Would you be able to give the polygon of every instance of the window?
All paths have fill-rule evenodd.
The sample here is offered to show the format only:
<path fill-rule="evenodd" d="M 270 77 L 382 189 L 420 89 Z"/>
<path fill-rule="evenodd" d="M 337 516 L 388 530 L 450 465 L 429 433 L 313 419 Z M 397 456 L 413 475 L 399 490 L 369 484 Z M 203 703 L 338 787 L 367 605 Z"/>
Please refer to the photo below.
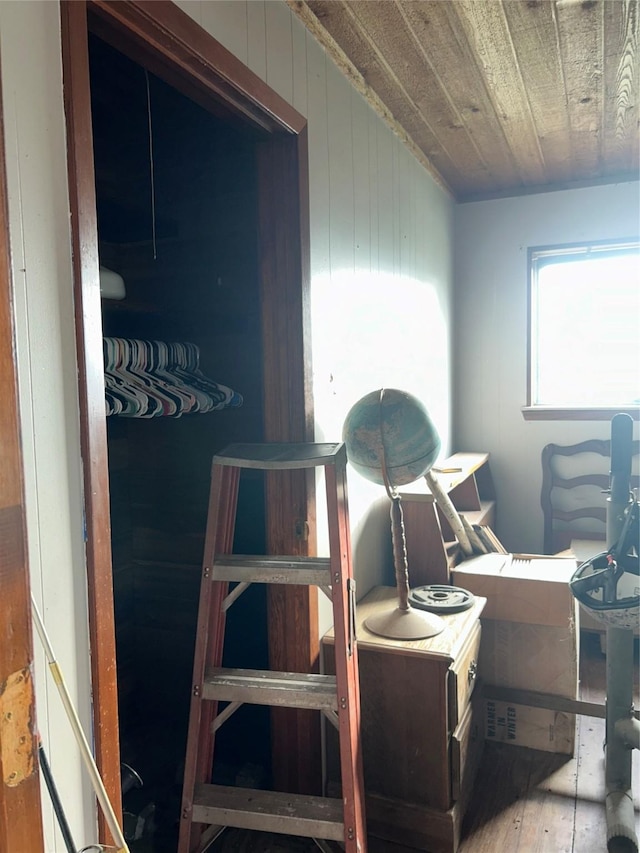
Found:
<path fill-rule="evenodd" d="M 611 412 L 640 410 L 640 245 L 636 239 L 613 243 L 592 243 L 574 246 L 534 248 L 529 250 L 530 298 L 528 402 L 524 417 L 561 417 L 563 409 L 570 416 L 610 416 Z"/>

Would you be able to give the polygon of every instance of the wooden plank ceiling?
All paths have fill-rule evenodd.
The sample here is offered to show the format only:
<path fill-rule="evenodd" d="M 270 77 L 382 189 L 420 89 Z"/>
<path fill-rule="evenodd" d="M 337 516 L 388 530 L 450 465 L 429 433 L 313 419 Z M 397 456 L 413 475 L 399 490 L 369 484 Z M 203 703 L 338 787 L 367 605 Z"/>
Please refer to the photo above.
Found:
<path fill-rule="evenodd" d="M 289 5 L 371 103 L 457 201 L 464 201 L 557 188 L 637 179 L 639 175 L 639 114 L 638 27 L 640 0 L 305 0 L 287 0 Z"/>

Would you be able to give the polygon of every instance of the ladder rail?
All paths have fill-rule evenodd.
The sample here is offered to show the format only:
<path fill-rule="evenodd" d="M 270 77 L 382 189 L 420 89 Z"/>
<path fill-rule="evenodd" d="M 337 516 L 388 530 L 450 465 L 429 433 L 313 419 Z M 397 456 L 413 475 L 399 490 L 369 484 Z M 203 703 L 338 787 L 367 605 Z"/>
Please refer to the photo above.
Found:
<path fill-rule="evenodd" d="M 331 560 L 335 646 L 336 682 L 346 695 L 338 695 L 338 721 L 342 786 L 344 804 L 345 840 L 366 838 L 366 828 L 364 824 L 364 784 L 362 760 L 360 748 L 360 698 L 358 676 L 357 646 L 355 634 L 355 582 L 353 578 L 347 494 L 346 463 L 346 450 L 343 446 L 344 458 L 341 465 L 327 466 L 325 470 L 329 525 L 329 540 Z"/>
<path fill-rule="evenodd" d="M 346 853 L 366 853 L 366 832 L 364 812 L 364 786 L 360 740 L 360 705 L 355 627 L 355 583 L 352 573 L 346 473 L 346 450 L 343 444 L 293 444 L 231 445 L 213 459 L 198 614 L 178 853 L 200 853 L 212 824 L 261 829 L 342 841 Z M 243 701 L 275 708 L 302 708 L 322 713 L 338 730 L 343 791 L 340 801 L 312 795 L 226 789 L 211 784 L 216 731 Z M 336 676 L 327 676 L 306 672 L 245 670 L 222 668 L 226 612 L 233 598 L 251 582 L 317 587 L 331 595 L 334 619 Z M 324 466 L 328 513 L 330 558 L 232 555 L 241 470 L 248 468 L 264 470 L 271 489 L 281 501 L 289 496 L 286 486 L 283 495 L 273 490 L 276 471 L 310 470 Z M 229 702 L 218 715 L 219 702 Z M 229 593 L 230 581 L 239 584 Z"/>
<path fill-rule="evenodd" d="M 212 471 L 208 516 L 218 520 L 214 527 L 207 525 L 205 540 L 196 636 L 208 636 L 207 644 L 199 643 L 196 639 L 192 680 L 189 721 L 187 736 L 187 751 L 183 787 L 179 844 L 181 850 L 196 850 L 200 837 L 199 825 L 192 822 L 193 794 L 196 785 L 210 781 L 214 746 L 214 721 L 217 715 L 217 701 L 203 703 L 201 687 L 207 667 L 221 666 L 225 618 L 222 603 L 227 593 L 228 582 L 212 583 L 210 579 L 214 557 L 216 553 L 232 550 L 239 484 L 239 468 L 221 467 L 216 477 L 215 462 Z M 187 845 L 182 838 L 184 832 L 190 836 Z M 211 631 L 209 626 L 213 614 L 214 620 Z"/>

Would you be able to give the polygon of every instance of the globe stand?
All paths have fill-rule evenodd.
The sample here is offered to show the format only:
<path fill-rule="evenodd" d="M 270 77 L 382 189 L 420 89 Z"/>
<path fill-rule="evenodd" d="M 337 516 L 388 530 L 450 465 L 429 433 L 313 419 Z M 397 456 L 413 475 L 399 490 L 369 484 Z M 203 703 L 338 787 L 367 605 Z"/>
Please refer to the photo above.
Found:
<path fill-rule="evenodd" d="M 440 438 L 424 406 L 415 398 L 403 391 L 384 388 L 366 395 L 351 408 L 342 427 L 349 460 L 362 475 L 374 482 L 383 484 L 391 503 L 391 520 L 394 563 L 399 605 L 393 610 L 376 614 L 365 620 L 365 628 L 373 633 L 383 637 L 408 640 L 423 639 L 439 634 L 445 627 L 444 621 L 435 614 L 422 610 L 414 610 L 409 603 L 409 583 L 405 533 L 400 498 L 396 488 L 423 476 L 432 466 L 440 449 Z"/>
<path fill-rule="evenodd" d="M 435 614 L 414 609 L 409 602 L 409 591 L 408 564 L 405 534 L 400 496 L 395 491 L 388 494 L 391 500 L 391 520 L 394 563 L 398 596 L 398 606 L 392 610 L 375 614 L 365 620 L 364 625 L 370 632 L 386 638 L 407 640 L 424 639 L 435 636 L 444 630 L 445 622 Z"/>

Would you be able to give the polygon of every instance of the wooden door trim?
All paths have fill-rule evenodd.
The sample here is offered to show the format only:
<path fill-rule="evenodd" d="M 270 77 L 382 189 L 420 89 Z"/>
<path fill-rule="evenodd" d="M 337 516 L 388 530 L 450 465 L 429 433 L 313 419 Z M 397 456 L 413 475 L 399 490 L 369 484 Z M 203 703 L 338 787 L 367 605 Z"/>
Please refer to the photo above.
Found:
<path fill-rule="evenodd" d="M 258 169 L 262 307 L 266 441 L 313 441 L 314 430 L 312 414 L 310 336 L 292 334 L 292 330 L 310 328 L 308 232 L 309 226 L 307 129 L 296 136 L 274 135 L 259 145 Z M 313 587 L 291 587 L 272 585 L 268 591 L 270 667 L 279 671 L 317 672 L 319 655 L 317 588 Z M 315 553 L 315 473 L 312 468 L 282 476 L 282 472 L 266 478 L 267 520 L 267 540 L 270 553 L 296 555 Z M 271 709 L 274 784 L 277 790 L 321 794 L 320 722 L 318 713 L 288 709 Z"/>
<path fill-rule="evenodd" d="M 309 350 L 309 255 L 306 120 L 173 3 L 96 0 L 61 0 L 61 18 L 74 267 L 74 282 L 87 540 L 87 562 L 96 761 L 117 814 L 121 803 L 109 505 L 109 486 L 104 397 L 101 320 L 87 38 L 88 22 L 97 17 L 112 46 L 154 63 L 154 70 L 187 94 L 197 93 L 200 104 L 222 105 L 266 138 L 264 151 L 281 152 L 273 161 L 283 170 L 282 180 L 273 175 L 278 197 L 294 198 L 284 225 L 275 218 L 267 200 L 261 206 L 261 234 L 273 233 L 276 220 L 276 240 L 262 240 L 262 292 L 276 303 L 265 307 L 263 330 L 279 316 L 287 321 L 285 337 L 273 336 L 265 351 L 266 382 L 265 433 L 267 440 L 311 440 L 313 427 Z M 305 636 L 306 659 L 317 661 L 317 621 L 313 593 L 302 596 L 293 588 L 284 594 L 287 609 L 295 609 L 296 619 L 285 619 L 283 639 L 275 643 L 285 660 Z M 288 723 L 280 731 L 281 754 L 274 754 L 276 776 L 301 779 L 320 769 L 308 766 L 314 759 L 300 750 L 300 743 L 310 741 L 314 726 L 303 713 L 296 732 L 287 733 Z M 313 484 L 307 477 L 295 484 L 297 512 L 310 523 L 310 542 L 314 542 Z M 295 519 L 276 515 L 267 505 L 268 544 L 282 537 L 279 525 L 287 523 L 285 538 L 292 538 Z M 281 155 L 287 144 L 295 150 L 294 169 Z M 100 840 L 109 841 L 106 825 L 100 821 Z M 279 761 L 294 769 L 278 772 Z M 273 382 L 287 392 L 274 395 Z M 298 552 L 308 548 L 308 542 L 297 543 Z"/>
<path fill-rule="evenodd" d="M 230 110 L 245 118 L 250 125 L 273 132 L 280 130 L 300 133 L 306 125 L 306 119 L 222 45 L 173 3 L 166 0 L 88 0 L 89 13 L 100 19 L 105 27 L 98 34 L 112 43 L 116 39 L 118 48 L 129 55 L 134 49 L 139 63 L 142 58 L 153 65 L 151 69 L 171 84 L 182 90 L 180 79 L 192 90 L 186 94 L 193 95 L 196 87 L 210 100 L 213 95 Z"/>
<path fill-rule="evenodd" d="M 0 386 L 3 390 L 0 408 L 0 598 L 0 691 L 0 850 L 26 850 L 42 853 L 44 848 L 38 766 L 38 740 L 34 725 L 35 713 L 29 569 L 27 555 L 23 465 L 21 446 L 12 306 L 12 288 L 2 105 L 0 100 Z"/>
<path fill-rule="evenodd" d="M 87 16 L 85 2 L 62 2 L 61 21 L 64 98 L 67 127 L 67 157 L 71 220 L 76 343 L 77 349 L 81 447 L 84 486 L 85 542 L 93 707 L 93 724 L 95 759 L 116 816 L 122 825 L 114 611 L 111 557 L 108 459 L 105 411 L 96 201 L 95 191 L 89 77 Z M 112 842 L 101 809 L 98 813 L 100 840 Z"/>

